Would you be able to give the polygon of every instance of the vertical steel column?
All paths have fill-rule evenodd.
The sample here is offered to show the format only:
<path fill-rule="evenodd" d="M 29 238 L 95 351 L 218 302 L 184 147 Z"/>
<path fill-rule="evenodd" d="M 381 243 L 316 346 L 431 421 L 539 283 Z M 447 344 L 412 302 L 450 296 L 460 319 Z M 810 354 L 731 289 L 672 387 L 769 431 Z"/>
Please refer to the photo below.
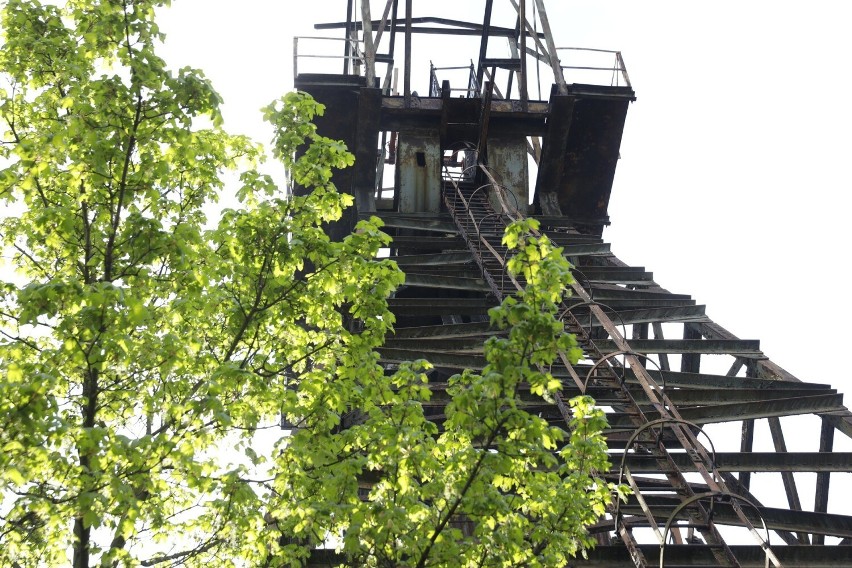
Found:
<path fill-rule="evenodd" d="M 484 16 L 481 41 L 480 44 L 480 50 L 477 68 L 477 85 L 483 85 L 483 82 L 485 70 L 483 62 L 487 55 L 487 50 L 493 4 L 493 0 L 486 0 L 485 12 Z"/>
<path fill-rule="evenodd" d="M 817 477 L 815 491 L 815 500 L 814 511 L 818 513 L 823 513 L 827 512 L 829 496 L 830 472 L 817 472 Z M 835 427 L 828 419 L 822 417 L 819 452 L 833 452 L 833 446 Z M 821 545 L 825 544 L 825 536 L 813 534 L 813 545 Z"/>
<path fill-rule="evenodd" d="M 801 511 L 802 509 L 793 473 L 789 471 L 782 471 L 781 473 L 788 503 L 791 509 L 797 511 Z M 769 417 L 768 421 L 775 450 L 778 453 L 787 453 L 786 444 L 780 422 L 779 417 Z M 803 544 L 809 544 L 809 539 L 807 533 L 801 532 L 797 534 L 799 541 Z"/>
<path fill-rule="evenodd" d="M 520 54 L 519 91 L 523 104 L 528 102 L 526 62 L 527 49 L 526 46 L 526 7 L 526 0 L 520 0 L 519 18 L 520 22 Z"/>
<path fill-rule="evenodd" d="M 754 419 L 749 419 L 742 422 L 740 453 L 750 453 L 753 451 L 754 433 L 755 422 Z M 741 471 L 739 474 L 739 482 L 746 490 L 750 490 L 750 485 L 751 471 Z"/>
<path fill-rule="evenodd" d="M 375 79 L 375 49 L 372 30 L 372 21 L 370 7 L 370 0 L 362 0 L 361 5 L 362 19 L 365 62 L 365 70 L 366 86 L 371 89 L 374 85 Z"/>
<path fill-rule="evenodd" d="M 538 8 L 539 15 L 542 25 L 542 30 L 545 35 L 545 41 L 547 45 L 551 67 L 553 70 L 560 94 L 567 95 L 567 86 L 558 56 L 549 21 L 543 0 L 534 0 Z"/>
<path fill-rule="evenodd" d="M 351 38 L 353 26 L 352 15 L 354 8 L 354 0 L 348 0 L 347 7 L 347 17 L 345 31 L 343 74 L 348 76 L 350 69 L 352 52 L 351 45 Z"/>
<path fill-rule="evenodd" d="M 698 353 L 685 353 L 681 355 L 681 372 L 700 373 L 700 361 L 701 355 Z M 684 325 L 683 340 L 702 339 L 702 334 L 697 328 L 686 322 Z"/>
<path fill-rule="evenodd" d="M 390 29 L 390 36 L 388 52 L 391 62 L 389 63 L 387 73 L 382 88 L 384 94 L 388 95 L 392 93 L 391 89 L 391 85 L 394 69 L 394 58 L 396 38 L 397 17 L 398 7 L 398 0 L 393 0 L 393 5 L 391 14 Z M 393 86 L 394 90 L 397 89 L 395 83 Z"/>
<path fill-rule="evenodd" d="M 411 103 L 411 52 L 412 46 L 411 42 L 412 6 L 412 0 L 406 0 L 406 13 L 405 36 L 405 50 L 404 73 L 404 98 L 405 108 L 409 108 Z"/>

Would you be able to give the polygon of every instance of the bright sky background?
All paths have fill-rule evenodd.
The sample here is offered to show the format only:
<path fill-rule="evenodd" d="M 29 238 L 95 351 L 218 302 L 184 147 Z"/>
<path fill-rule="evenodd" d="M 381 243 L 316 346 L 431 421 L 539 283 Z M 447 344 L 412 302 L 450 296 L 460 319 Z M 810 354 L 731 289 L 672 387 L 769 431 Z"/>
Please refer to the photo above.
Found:
<path fill-rule="evenodd" d="M 850 70 L 852 3 L 821 1 L 682 2 L 678 1 L 546 1 L 558 45 L 621 50 L 638 99 L 629 110 L 610 207 L 612 226 L 603 233 L 621 260 L 653 270 L 656 281 L 673 292 L 691 294 L 715 321 L 743 339 L 760 339 L 763 352 L 804 381 L 829 383 L 852 395 L 847 366 L 850 311 L 847 249 L 851 240 L 849 163 L 852 118 Z M 160 22 L 168 36 L 166 56 L 174 67 L 189 65 L 204 69 L 225 99 L 226 126 L 266 141 L 270 135 L 260 121 L 259 108 L 292 87 L 292 36 L 319 35 L 312 23 L 344 20 L 346 0 L 176 0 Z M 482 21 L 482 0 L 414 0 L 415 14 Z M 478 51 L 444 53 L 432 36 L 417 36 L 414 53 L 425 53 L 439 65 L 466 64 Z M 427 64 L 413 74 L 413 88 L 426 92 Z M 815 451 L 812 438 L 805 448 L 788 439 L 789 449 Z M 373 17 L 378 18 L 384 2 L 373 1 Z"/>

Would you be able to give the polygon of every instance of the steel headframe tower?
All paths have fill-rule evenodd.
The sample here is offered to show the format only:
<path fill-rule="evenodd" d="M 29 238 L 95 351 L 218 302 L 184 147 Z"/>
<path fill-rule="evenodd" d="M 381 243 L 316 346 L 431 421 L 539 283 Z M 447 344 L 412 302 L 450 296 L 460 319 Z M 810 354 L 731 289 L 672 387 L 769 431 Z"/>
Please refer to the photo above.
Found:
<path fill-rule="evenodd" d="M 615 504 L 592 530 L 600 544 L 576 566 L 852 566 L 852 516 L 828 512 L 831 472 L 852 472 L 852 454 L 832 451 L 835 432 L 852 437 L 852 417 L 834 388 L 796 378 L 761 353 L 758 341 L 740 339 L 711 320 L 689 295 L 671 293 L 655 282 L 651 272 L 620 262 L 602 237 L 626 114 L 635 97 L 620 53 L 557 47 L 543 0 L 483 0 L 481 23 L 414 15 L 411 0 L 386 0 L 374 20 L 370 0 L 362 0 L 359 15 L 348 0 L 345 22 L 316 25 L 317 29 L 343 31 L 336 39 L 335 72 L 312 74 L 315 37 L 294 41 L 295 83 L 328 106 L 317 127 L 322 134 L 344 140 L 357 156 L 355 166 L 336 175 L 335 184 L 356 197 L 356 207 L 329 231 L 339 236 L 349 232 L 360 215 L 379 215 L 394 238 L 391 254 L 406 274 L 406 284 L 390 301 L 399 326 L 380 353 L 388 369 L 403 361 L 424 358 L 434 363 L 433 389 L 441 389 L 448 377 L 462 369 L 483 367 L 483 355 L 468 348 L 491 332 L 485 312 L 516 288 L 505 275 L 505 249 L 499 243 L 507 221 L 533 215 L 574 264 L 577 283 L 563 310 L 566 328 L 578 336 L 587 358 L 576 366 L 565 365 L 559 372 L 566 397 L 586 391 L 608 410 L 611 480 L 628 484 L 635 492 L 627 504 Z M 428 95 L 411 90 L 415 38 L 430 44 L 468 40 L 467 59 L 447 67 L 429 66 Z M 819 417 L 811 434 L 811 452 L 787 452 L 783 418 L 804 413 Z M 716 424 L 739 423 L 742 436 L 733 446 L 713 437 Z M 563 421 L 564 408 L 530 398 L 530 408 L 556 423 Z M 549 75 L 546 101 L 530 95 L 543 68 Z M 507 7 L 514 25 L 497 26 L 496 11 Z M 773 499 L 757 498 L 751 491 L 753 475 L 763 473 L 760 493 Z M 509 48 L 510 57 L 490 57 L 496 43 Z M 813 506 L 800 499 L 801 483 L 808 482 Z M 755 439 L 755 427 L 766 423 L 771 436 Z M 453 345 L 463 337 L 465 350 Z M 437 402 L 431 414 L 442 415 Z"/>

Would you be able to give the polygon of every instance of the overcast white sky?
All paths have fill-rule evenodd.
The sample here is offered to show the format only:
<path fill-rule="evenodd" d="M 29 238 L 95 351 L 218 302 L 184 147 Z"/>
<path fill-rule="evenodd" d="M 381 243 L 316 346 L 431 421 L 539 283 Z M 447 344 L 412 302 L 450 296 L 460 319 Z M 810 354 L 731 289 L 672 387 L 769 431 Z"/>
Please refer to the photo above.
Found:
<path fill-rule="evenodd" d="M 602 0 L 588 1 L 547 0 L 558 45 L 621 49 L 638 99 L 629 109 L 610 209 L 612 226 L 603 233 L 621 259 L 654 271 L 656 281 L 674 292 L 692 294 L 715 321 L 744 339 L 761 339 L 761 347 L 773 360 L 806 381 L 831 383 L 842 391 L 852 392 L 846 372 L 849 318 L 847 250 L 850 239 L 850 181 L 848 167 L 852 121 L 850 68 L 852 4 L 846 2 L 728 1 L 707 2 Z M 268 140 L 257 109 L 292 88 L 292 36 L 317 34 L 313 22 L 345 20 L 345 0 L 176 0 L 161 20 L 167 39 L 167 58 L 174 67 L 189 65 L 203 68 L 225 98 L 226 126 Z M 482 0 L 414 2 L 416 14 L 481 21 Z M 444 53 L 434 44 L 417 48 L 440 65 L 466 64 L 477 52 Z M 425 92 L 426 65 L 414 75 L 414 88 Z M 385 3 L 373 0 L 374 18 Z"/>

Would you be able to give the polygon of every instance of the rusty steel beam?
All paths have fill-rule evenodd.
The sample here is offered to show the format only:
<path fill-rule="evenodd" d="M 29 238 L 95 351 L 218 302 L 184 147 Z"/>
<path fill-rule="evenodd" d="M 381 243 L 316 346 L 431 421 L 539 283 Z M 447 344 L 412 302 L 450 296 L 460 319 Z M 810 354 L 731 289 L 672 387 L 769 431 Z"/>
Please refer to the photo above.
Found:
<path fill-rule="evenodd" d="M 656 321 L 652 323 L 652 328 L 654 332 L 654 339 L 661 340 L 665 339 L 661 321 Z M 666 372 L 671 370 L 669 359 L 667 354 L 658 354 L 659 363 L 661 368 L 661 371 Z"/>
<path fill-rule="evenodd" d="M 842 404 L 843 394 L 826 394 L 820 395 L 772 400 L 761 402 L 717 405 L 704 407 L 683 409 L 681 413 L 684 418 L 699 425 L 756 418 L 762 418 L 788 416 L 802 414 L 833 412 L 844 408 Z"/>
<path fill-rule="evenodd" d="M 467 278 L 443 276 L 428 274 L 407 273 L 404 286 L 414 287 L 462 290 L 476 292 L 487 292 L 491 290 L 482 278 Z"/>
<path fill-rule="evenodd" d="M 390 63 L 387 70 L 385 80 L 382 86 L 382 92 L 385 94 L 394 94 L 391 89 L 396 90 L 396 80 L 392 86 L 391 83 L 395 68 L 393 61 L 395 53 L 396 39 L 396 26 L 398 14 L 398 8 L 399 0 L 392 0 L 393 4 L 392 8 L 390 37 L 387 55 Z"/>
<path fill-rule="evenodd" d="M 783 546 L 772 548 L 785 568 L 835 568 L 842 565 L 852 565 L 852 547 L 837 551 L 837 555 L 832 558 L 828 551 L 806 546 Z M 717 562 L 710 547 L 703 544 L 667 544 L 665 551 L 665 561 L 667 566 L 696 567 L 717 566 Z M 622 568 L 630 563 L 630 558 L 623 546 L 606 546 L 597 548 L 589 553 L 589 558 L 572 560 L 569 566 L 603 568 Z M 766 553 L 760 546 L 734 545 L 731 549 L 741 568 L 765 568 Z M 652 565 L 659 565 L 659 545 L 640 545 L 645 556 Z"/>
<path fill-rule="evenodd" d="M 477 67 L 477 84 L 481 86 L 483 84 L 484 72 L 483 60 L 486 58 L 487 52 L 488 39 L 490 34 L 492 9 L 493 9 L 493 0 L 486 0 L 482 29 L 478 62 Z"/>
<path fill-rule="evenodd" d="M 443 266 L 425 264 L 423 265 L 413 265 L 405 267 L 404 271 L 411 274 L 426 275 L 431 275 L 459 277 L 474 279 L 480 279 L 482 275 L 475 265 L 467 264 L 450 264 Z"/>
<path fill-rule="evenodd" d="M 835 412 L 843 409 L 841 394 L 829 394 L 747 403 L 723 404 L 701 407 L 679 409 L 679 413 L 682 418 L 696 424 L 701 425 L 758 418 L 767 418 L 773 416 L 790 416 L 800 414 L 822 413 Z M 620 413 L 608 414 L 608 420 L 611 428 L 628 428 L 632 423 L 628 415 Z M 647 412 L 646 415 L 653 417 L 653 413 Z"/>
<path fill-rule="evenodd" d="M 759 507 L 758 511 L 770 529 L 797 532 L 805 532 L 843 538 L 852 538 L 852 516 L 827 513 L 818 513 L 807 511 L 799 511 L 770 507 Z M 666 519 L 671 515 L 679 501 L 675 495 L 646 495 L 645 500 L 656 518 Z M 735 513 L 730 503 L 715 502 L 713 520 L 718 525 L 742 526 L 742 521 Z M 644 516 L 640 506 L 632 499 L 628 499 L 628 503 L 622 507 L 626 515 Z M 746 516 L 755 526 L 761 526 L 761 519 L 757 512 L 750 508 L 742 508 Z"/>
<path fill-rule="evenodd" d="M 368 88 L 374 87 L 375 71 L 375 63 L 376 55 L 374 43 L 372 20 L 370 12 L 370 1 L 360 3 L 361 4 L 363 31 L 365 72 L 366 84 Z"/>
<path fill-rule="evenodd" d="M 753 451 L 755 419 L 749 419 L 742 422 L 741 433 L 741 440 L 740 451 L 744 453 L 749 453 Z M 747 490 L 750 490 L 751 470 L 741 470 L 738 480 L 741 485 Z"/>
<path fill-rule="evenodd" d="M 594 301 L 612 306 L 616 303 L 629 306 L 632 301 L 645 306 L 691 306 L 696 305 L 696 301 L 688 295 L 649 293 L 642 290 L 631 290 L 624 288 L 618 288 L 622 291 L 594 286 Z M 584 302 L 580 297 L 571 296 L 564 301 L 568 306 Z M 659 340 L 663 337 L 655 337 Z"/>
<path fill-rule="evenodd" d="M 630 323 L 624 317 L 632 312 L 644 311 L 653 308 L 700 308 L 696 310 L 689 309 L 686 313 L 691 313 L 703 315 L 704 306 L 696 306 L 695 300 L 689 299 L 647 298 L 604 299 L 596 296 L 595 301 L 615 311 L 619 312 L 619 316 L 614 316 L 618 323 Z M 653 319 L 638 318 L 632 320 L 632 323 L 640 323 L 644 325 L 655 323 Z M 576 298 L 568 298 L 564 304 L 572 306 L 584 303 Z M 572 309 L 572 313 L 579 315 L 585 311 L 587 316 L 587 306 L 579 305 L 576 309 Z M 661 324 L 668 314 L 664 310 L 660 315 L 662 319 L 656 321 Z M 598 323 L 593 323 L 593 327 L 598 327 Z M 638 339 L 650 339 L 650 337 L 642 337 Z M 650 313 L 647 317 L 653 317 Z"/>
<path fill-rule="evenodd" d="M 584 226 L 596 225 L 609 226 L 609 216 L 584 218 L 562 215 L 553 215 L 545 213 L 542 215 L 529 215 L 534 219 L 538 220 L 542 226 L 542 230 L 553 229 L 576 229 L 578 225 Z"/>
<path fill-rule="evenodd" d="M 418 274 L 409 272 L 405 276 L 405 286 L 416 288 L 438 288 L 444 290 L 463 290 L 469 292 L 490 292 L 490 289 L 482 278 L 459 278 L 451 276 L 440 276 L 436 274 Z"/>
<path fill-rule="evenodd" d="M 784 487 L 789 506 L 792 510 L 801 511 L 802 509 L 797 487 L 793 473 L 788 471 L 781 472 Z M 779 417 L 770 417 L 768 420 L 771 435 L 776 452 L 783 454 L 787 452 L 786 444 L 780 422 Z M 807 533 L 799 533 L 798 538 L 802 544 L 810 544 Z"/>
<path fill-rule="evenodd" d="M 667 385 L 677 387 L 701 389 L 701 388 L 730 390 L 742 388 L 769 389 L 773 390 L 782 389 L 796 389 L 805 388 L 813 391 L 815 395 L 820 391 L 832 390 L 830 386 L 825 384 L 797 382 L 775 381 L 769 379 L 733 377 L 703 373 L 686 373 L 674 371 L 662 371 Z M 627 369 L 627 382 L 634 380 L 632 371 Z"/>
<path fill-rule="evenodd" d="M 466 246 L 460 237 L 452 236 L 445 237 L 429 236 L 393 236 L 393 241 L 391 246 L 397 249 L 430 249 L 435 250 L 439 249 L 446 250 L 466 250 Z"/>
<path fill-rule="evenodd" d="M 449 315 L 485 315 L 490 308 L 494 306 L 494 302 L 486 298 L 390 298 L 388 301 L 389 309 L 398 316 L 403 315 L 407 316 L 422 315 L 428 316 Z"/>
<path fill-rule="evenodd" d="M 403 349 L 409 349 L 413 350 L 418 348 L 423 351 L 427 359 L 432 352 L 442 352 L 453 353 L 462 352 L 478 354 L 483 352 L 483 337 L 479 336 L 433 337 L 426 336 L 413 338 L 392 336 L 386 339 L 385 346 L 390 348 Z"/>
<path fill-rule="evenodd" d="M 565 95 L 568 93 L 568 87 L 559 61 L 554 39 L 550 24 L 543 1 L 544 0 L 534 0 L 537 5 L 544 35 L 548 50 L 551 65 L 560 94 Z"/>
<path fill-rule="evenodd" d="M 837 568 L 841 566 L 852 566 L 852 546 L 822 547 L 794 545 L 772 547 L 785 568 Z M 599 545 L 587 552 L 587 558 L 581 557 L 571 559 L 568 566 L 572 568 L 623 568 L 634 564 L 630 552 L 621 542 L 607 545 Z M 665 558 L 667 566 L 692 567 L 718 566 L 712 548 L 703 543 L 698 544 L 666 545 Z M 730 547 L 741 568 L 765 568 L 765 552 L 761 547 L 753 545 L 732 545 Z M 318 549 L 311 552 L 306 568 L 331 568 L 340 565 L 346 558 L 332 549 Z M 637 546 L 647 563 L 652 566 L 659 566 L 660 548 L 658 544 L 641 544 Z M 612 529 L 612 522 L 607 522 L 604 528 Z"/>
<path fill-rule="evenodd" d="M 706 351 L 700 351 L 688 350 L 681 358 L 681 372 L 700 372 L 701 353 L 706 353 Z M 683 341 L 703 341 L 701 333 L 693 326 L 687 323 L 683 329 Z M 754 345 L 754 350 L 758 350 L 758 345 Z M 747 352 L 750 349 L 745 348 Z M 726 353 L 727 351 L 722 351 Z"/>
<path fill-rule="evenodd" d="M 381 42 L 382 37 L 388 23 L 388 19 L 391 14 L 391 8 L 397 4 L 397 0 L 387 0 L 381 20 L 379 22 L 374 40 L 374 50 L 377 50 Z M 367 29 L 366 24 L 366 17 L 364 28 Z"/>
<path fill-rule="evenodd" d="M 719 472 L 847 472 L 852 471 L 852 452 L 789 452 L 785 453 L 769 452 L 717 452 L 715 464 Z M 632 472 L 639 474 L 648 474 L 660 472 L 658 465 L 654 457 L 639 454 L 629 454 L 626 463 Z M 695 471 L 695 465 L 690 456 L 684 453 L 671 453 L 672 458 L 681 470 L 687 472 Z M 612 473 L 617 473 L 617 465 L 621 459 L 622 453 L 612 453 L 609 460 L 613 465 Z"/>
<path fill-rule="evenodd" d="M 776 399 L 793 398 L 812 395 L 813 391 L 807 389 L 783 391 L 779 390 L 753 389 L 733 389 L 729 390 L 713 389 L 679 389 L 667 391 L 666 396 L 674 403 L 679 406 L 707 405 L 740 402 L 764 401 Z M 830 390 L 830 394 L 835 394 L 836 390 Z M 638 396 L 636 400 L 642 400 Z"/>
<path fill-rule="evenodd" d="M 741 357 L 737 357 L 731 366 L 725 376 L 736 377 L 741 369 L 745 366 L 746 360 Z"/>
<path fill-rule="evenodd" d="M 640 287 L 642 288 L 626 288 L 619 286 L 600 283 L 592 286 L 594 294 L 594 298 L 602 300 L 614 298 L 631 299 L 629 298 L 670 299 L 691 299 L 691 296 L 687 294 L 675 294 L 659 288 Z M 654 283 L 647 283 L 647 287 Z"/>
<path fill-rule="evenodd" d="M 406 0 L 406 14 L 404 30 L 404 85 L 403 96 L 405 109 L 411 107 L 411 67 L 412 45 L 412 0 Z M 395 31 L 396 25 L 393 25 L 393 31 Z"/>
<path fill-rule="evenodd" d="M 687 305 L 666 305 L 667 300 L 639 300 L 632 302 L 618 300 L 614 301 L 596 300 L 608 308 L 612 308 L 615 312 L 607 311 L 618 325 L 643 324 L 651 323 L 678 322 L 703 321 L 707 319 L 704 305 L 689 305 L 691 301 L 675 301 L 676 303 L 681 302 Z M 589 328 L 588 311 L 583 312 L 578 309 L 573 312 L 585 327 Z M 591 324 L 592 329 L 603 327 L 600 322 L 593 318 Z M 640 341 L 668 341 L 655 339 L 643 339 Z M 627 309 L 631 307 L 641 308 L 643 306 L 649 306 L 643 309 Z M 655 304 L 663 304 L 663 307 L 651 307 Z M 645 345 L 655 345 L 657 344 L 645 343 Z"/>
<path fill-rule="evenodd" d="M 428 357 L 424 357 L 423 351 L 418 349 L 403 349 L 395 348 L 381 347 L 377 349 L 380 356 L 380 363 L 400 363 L 420 359 L 425 359 L 429 360 L 431 364 L 437 367 L 449 368 L 462 370 L 467 369 L 482 369 L 486 362 L 484 356 L 467 354 L 441 353 L 430 353 Z"/>
<path fill-rule="evenodd" d="M 815 491 L 815 500 L 814 511 L 822 513 L 827 512 L 829 497 L 830 475 L 829 471 L 820 471 L 817 475 Z M 833 451 L 834 432 L 835 428 L 831 421 L 824 418 L 821 424 L 821 429 L 819 447 L 820 456 L 829 456 L 836 455 Z M 821 545 L 825 544 L 823 535 L 813 535 L 813 545 Z M 852 472 L 852 466 L 846 470 Z"/>
<path fill-rule="evenodd" d="M 414 327 L 397 328 L 394 333 L 393 337 L 398 339 L 449 338 L 484 338 L 491 335 L 503 334 L 506 333 L 491 327 L 489 322 L 479 322 L 475 323 L 467 323 L 448 325 L 422 326 Z"/>
<path fill-rule="evenodd" d="M 548 235 L 548 238 L 554 243 L 559 245 L 583 243 L 604 243 L 603 239 L 599 236 L 579 233 L 553 233 Z M 531 102 L 530 105 L 535 104 Z"/>
<path fill-rule="evenodd" d="M 578 280 L 598 281 L 607 282 L 632 282 L 644 283 L 653 281 L 653 274 L 647 271 L 642 267 L 623 267 L 601 266 L 584 266 L 572 268 L 572 271 Z"/>
<path fill-rule="evenodd" d="M 363 213 L 359 214 L 359 218 L 368 218 L 371 216 L 377 216 L 382 219 L 386 227 L 390 227 L 453 234 L 457 233 L 455 225 L 443 215 L 428 215 L 416 216 L 411 214 L 382 212 L 377 212 Z"/>
<path fill-rule="evenodd" d="M 563 249 L 563 255 L 570 257 L 581 256 L 602 255 L 611 254 L 610 245 L 609 243 L 575 244 L 568 244 L 560 245 L 556 240 L 552 241 Z"/>
<path fill-rule="evenodd" d="M 654 353 L 679 354 L 720 354 L 761 356 L 758 340 L 708 340 L 692 339 L 674 340 L 666 339 L 662 340 L 650 339 L 648 340 L 634 340 L 629 343 L 632 350 L 643 354 Z M 613 340 L 595 340 L 596 347 L 604 353 L 612 352 L 621 349 Z M 615 322 L 619 321 L 617 317 L 612 317 Z M 690 372 L 688 369 L 681 372 Z"/>
<path fill-rule="evenodd" d="M 394 256 L 393 259 L 400 267 L 435 266 L 443 266 L 455 264 L 472 264 L 474 260 L 470 252 L 466 250 L 462 251 L 454 251 L 431 254 L 409 255 L 402 255 Z"/>
<path fill-rule="evenodd" d="M 479 36 L 484 32 L 481 24 L 474 23 L 451 19 L 426 16 L 428 17 L 411 17 L 412 26 L 416 24 L 436 24 L 447 26 L 443 28 L 412 27 L 412 33 L 441 33 L 449 35 L 474 35 Z M 490 35 L 501 37 L 516 37 L 516 29 L 496 26 L 490 26 Z M 335 29 L 344 28 L 347 24 L 340 22 L 315 23 L 314 29 Z M 353 29 L 361 30 L 365 25 L 360 21 L 353 24 Z M 371 25 L 375 28 L 381 24 L 380 20 L 372 20 Z M 544 38 L 543 32 L 539 32 L 539 38 Z M 396 27 L 403 27 L 402 23 Z"/>
<path fill-rule="evenodd" d="M 482 94 L 479 121 L 479 127 L 477 143 L 477 154 L 481 156 L 487 156 L 488 150 L 488 134 L 491 115 L 491 105 L 494 89 L 494 85 L 493 81 L 488 81 L 484 86 Z"/>

